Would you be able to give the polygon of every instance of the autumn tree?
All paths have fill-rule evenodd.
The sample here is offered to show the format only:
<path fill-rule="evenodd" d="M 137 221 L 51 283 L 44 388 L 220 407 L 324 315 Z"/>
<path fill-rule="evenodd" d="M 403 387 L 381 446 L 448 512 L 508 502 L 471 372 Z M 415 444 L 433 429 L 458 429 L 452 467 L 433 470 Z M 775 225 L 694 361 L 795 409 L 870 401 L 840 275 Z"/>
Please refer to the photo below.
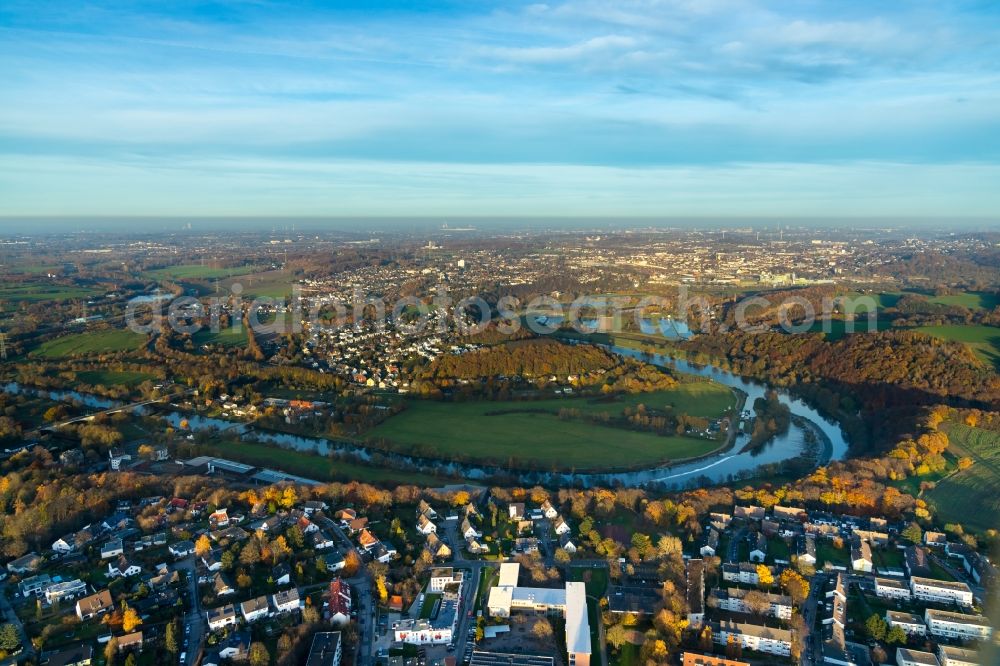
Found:
<path fill-rule="evenodd" d="M 127 607 L 124 612 L 123 615 L 122 627 L 124 632 L 129 633 L 133 632 L 142 622 L 142 620 L 138 613 L 132 607 Z"/>
<path fill-rule="evenodd" d="M 743 601 L 753 615 L 760 617 L 767 615 L 770 610 L 770 600 L 767 594 L 763 592 L 755 590 L 749 590 L 744 596 Z"/>
<path fill-rule="evenodd" d="M 783 570 L 779 578 L 779 583 L 781 587 L 792 600 L 793 604 L 797 606 L 802 604 L 809 597 L 810 587 L 809 582 L 794 569 L 788 568 Z"/>
<path fill-rule="evenodd" d="M 165 647 L 168 652 L 173 655 L 176 655 L 178 651 L 178 647 L 176 635 L 176 620 L 170 622 L 166 624 L 165 639 Z"/>
<path fill-rule="evenodd" d="M 256 641 L 251 644 L 249 655 L 249 661 L 252 666 L 268 666 L 270 662 L 270 655 L 264 643 L 260 641 Z"/>
<path fill-rule="evenodd" d="M 774 583 L 774 578 L 771 570 L 766 564 L 758 564 L 756 568 L 756 572 L 758 576 L 758 583 L 761 588 L 770 588 Z"/>
<path fill-rule="evenodd" d="M 206 534 L 202 534 L 195 543 L 195 552 L 197 556 L 202 557 L 206 556 L 212 549 L 212 545 L 210 539 Z"/>
<path fill-rule="evenodd" d="M 606 630 L 605 635 L 607 642 L 617 650 L 620 650 L 627 640 L 627 631 L 622 624 L 614 624 Z"/>

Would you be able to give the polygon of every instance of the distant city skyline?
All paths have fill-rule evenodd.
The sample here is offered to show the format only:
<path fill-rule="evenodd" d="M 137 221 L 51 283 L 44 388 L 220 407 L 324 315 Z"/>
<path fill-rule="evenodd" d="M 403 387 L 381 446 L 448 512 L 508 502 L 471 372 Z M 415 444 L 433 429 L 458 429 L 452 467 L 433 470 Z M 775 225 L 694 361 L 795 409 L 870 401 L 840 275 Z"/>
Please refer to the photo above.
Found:
<path fill-rule="evenodd" d="M 175 216 L 460 217 L 581 216 L 692 218 L 754 217 L 851 219 L 916 216 L 975 227 L 1000 217 L 1000 4 L 981 1 L 875 3 L 682 0 L 612 3 L 586 0 L 546 3 L 365 2 L 319 3 L 33 3 L 14 0 L 0 10 L 0 231 L 29 216 Z"/>

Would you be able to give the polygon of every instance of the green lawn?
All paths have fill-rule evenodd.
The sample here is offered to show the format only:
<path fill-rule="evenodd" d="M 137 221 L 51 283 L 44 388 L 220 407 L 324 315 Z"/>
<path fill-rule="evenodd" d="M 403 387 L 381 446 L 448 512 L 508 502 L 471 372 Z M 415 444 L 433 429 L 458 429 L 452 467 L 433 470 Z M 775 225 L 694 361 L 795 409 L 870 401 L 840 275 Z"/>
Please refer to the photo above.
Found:
<path fill-rule="evenodd" d="M 58 359 L 76 355 L 138 350 L 146 343 L 146 336 L 129 330 L 99 330 L 67 335 L 45 342 L 35 349 L 33 353 L 44 358 L 53 359 Z"/>
<path fill-rule="evenodd" d="M 835 548 L 831 540 L 825 539 L 817 539 L 816 544 L 816 549 L 817 567 L 821 567 L 825 562 L 829 562 L 834 565 L 846 566 L 850 566 L 850 555 L 849 550 L 846 546 L 840 549 Z"/>
<path fill-rule="evenodd" d="M 319 481 L 339 480 L 364 482 L 375 484 L 403 484 L 432 487 L 448 482 L 445 478 L 417 472 L 370 466 L 336 460 L 330 458 L 292 450 L 288 450 L 262 443 L 233 440 L 214 440 L 203 447 L 213 455 L 234 460 L 255 466 L 266 467 Z"/>
<path fill-rule="evenodd" d="M 245 326 L 241 325 L 237 328 L 232 326 L 225 327 L 216 332 L 206 329 L 196 332 L 192 337 L 192 342 L 199 347 L 203 345 L 214 345 L 224 347 L 231 347 L 246 346 L 248 342 L 247 334 Z"/>
<path fill-rule="evenodd" d="M 559 420 L 559 408 L 579 408 L 582 412 L 619 414 L 626 405 L 646 404 L 654 408 L 672 404 L 678 411 L 704 416 L 718 416 L 735 404 L 735 396 L 726 388 L 706 381 L 681 384 L 677 390 L 631 395 L 609 403 L 580 398 L 570 398 L 517 402 L 445 402 L 414 400 L 409 402 L 407 409 L 370 431 L 368 440 L 385 440 L 400 450 L 416 454 L 444 458 L 478 459 L 499 464 L 532 465 L 545 468 L 597 470 L 684 459 L 709 453 L 721 445 L 721 441 L 685 436 L 666 436 L 596 424 L 582 420 Z M 513 410 L 533 410 L 504 413 Z"/>
<path fill-rule="evenodd" d="M 1000 433 L 983 429 L 970 427 L 963 424 L 949 424 L 943 427 L 949 436 L 951 452 L 960 457 L 968 456 L 974 460 L 972 467 L 955 473 L 939 481 L 934 489 L 924 494 L 926 498 L 936 509 L 939 522 L 950 522 L 959 523 L 968 528 L 983 530 L 997 527 L 996 515 L 1000 514 Z"/>
<path fill-rule="evenodd" d="M 942 325 L 938 326 L 923 326 L 912 329 L 941 339 L 965 343 L 983 361 L 1000 369 L 1000 328 L 991 326 L 975 325 Z"/>
<path fill-rule="evenodd" d="M 810 327 L 809 332 L 824 332 L 828 340 L 834 341 L 842 338 L 847 334 L 847 323 L 842 319 L 831 319 L 827 322 L 817 321 Z M 866 315 L 860 315 L 853 323 L 853 332 L 861 333 L 865 332 L 885 330 L 891 328 L 891 320 L 877 319 L 872 327 L 870 326 Z"/>
<path fill-rule="evenodd" d="M 223 268 L 197 264 L 182 264 L 149 271 L 147 273 L 151 278 L 172 280 L 195 279 L 206 279 L 225 278 L 240 275 L 244 275 L 251 272 L 252 268 L 247 266 Z"/>
<path fill-rule="evenodd" d="M 89 298 L 105 294 L 106 290 L 87 287 L 60 285 L 45 282 L 38 283 L 13 283 L 0 286 L 0 301 L 6 301 L 19 302 L 23 301 L 34 302 L 48 301 L 52 300 L 56 301 Z"/>
<path fill-rule="evenodd" d="M 135 386 L 145 381 L 157 379 L 156 375 L 150 373 L 135 371 L 96 371 L 85 371 L 77 372 L 76 376 L 78 380 L 84 383 L 94 385 L 104 385 L 109 386 L 116 385 Z"/>
<path fill-rule="evenodd" d="M 435 603 L 440 600 L 442 595 L 438 593 L 429 593 L 425 595 L 424 602 L 420 610 L 420 619 L 430 619 L 433 612 Z"/>
<path fill-rule="evenodd" d="M 938 304 L 964 307 L 970 309 L 987 309 L 992 310 L 1000 305 L 1000 295 L 995 293 L 971 291 L 963 293 L 940 296 L 931 296 L 927 298 L 930 302 Z"/>

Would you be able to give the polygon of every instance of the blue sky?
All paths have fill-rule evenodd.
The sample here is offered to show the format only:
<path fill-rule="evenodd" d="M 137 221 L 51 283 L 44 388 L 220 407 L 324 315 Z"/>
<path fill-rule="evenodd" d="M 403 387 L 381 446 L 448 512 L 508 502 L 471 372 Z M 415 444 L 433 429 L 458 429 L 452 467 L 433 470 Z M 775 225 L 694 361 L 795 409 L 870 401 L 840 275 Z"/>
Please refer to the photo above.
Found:
<path fill-rule="evenodd" d="M 0 215 L 553 215 L 998 216 L 1000 204 L 1000 3 L 935 1 L 571 0 L 551 3 L 365 2 L 6 2 L 0 5 Z"/>

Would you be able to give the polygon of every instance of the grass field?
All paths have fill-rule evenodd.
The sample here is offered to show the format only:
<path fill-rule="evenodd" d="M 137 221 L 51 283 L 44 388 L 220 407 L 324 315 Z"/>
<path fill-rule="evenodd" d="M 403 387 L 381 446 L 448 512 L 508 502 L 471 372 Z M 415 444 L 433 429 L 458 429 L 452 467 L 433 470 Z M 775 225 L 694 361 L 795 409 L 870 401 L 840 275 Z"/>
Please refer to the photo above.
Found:
<path fill-rule="evenodd" d="M 77 372 L 76 376 L 78 380 L 86 384 L 111 386 L 118 385 L 122 385 L 132 387 L 148 380 L 152 381 L 156 379 L 156 375 L 148 373 L 136 371 L 110 371 L 96 370 L 94 371 L 85 371 Z"/>
<path fill-rule="evenodd" d="M 997 527 L 997 516 L 1000 512 L 1000 433 L 959 424 L 950 424 L 944 427 L 950 439 L 949 449 L 958 456 L 969 456 L 975 463 L 966 470 L 958 471 L 937 483 L 936 487 L 925 494 L 925 498 L 934 506 L 941 522 L 955 522 L 972 529 L 983 530 Z"/>
<path fill-rule="evenodd" d="M 826 339 L 833 341 L 843 338 L 847 333 L 847 323 L 842 319 L 830 319 L 829 322 L 816 321 L 808 332 L 822 332 L 826 333 Z M 891 329 L 891 321 L 883 319 L 876 319 L 874 326 L 870 326 L 866 316 L 861 316 L 853 322 L 853 331 L 858 333 Z"/>
<path fill-rule="evenodd" d="M 106 290 L 93 288 L 59 285 L 48 283 L 26 284 L 18 284 L 0 285 L 0 301 L 23 302 L 21 301 L 36 302 L 54 300 L 65 300 L 89 298 L 103 294 Z"/>
<path fill-rule="evenodd" d="M 568 460 L 576 470 L 597 470 L 682 459 L 705 454 L 719 447 L 721 443 L 715 440 L 680 436 L 665 436 L 596 424 L 581 420 L 560 420 L 557 415 L 560 408 L 577 408 L 582 412 L 619 414 L 625 406 L 643 403 L 651 407 L 662 407 L 672 404 L 677 411 L 700 416 L 718 416 L 735 405 L 735 397 L 727 387 L 706 382 L 683 383 L 675 390 L 632 395 L 608 403 L 581 398 L 569 398 L 519 402 L 456 402 L 410 401 L 407 409 L 370 431 L 369 440 L 384 439 L 406 451 L 419 444 L 425 455 L 428 447 L 432 448 L 435 457 L 477 459 L 503 464 L 511 462 L 550 469 L 569 469 Z M 533 410 L 498 414 L 511 410 Z"/>
<path fill-rule="evenodd" d="M 35 349 L 33 353 L 44 358 L 53 359 L 63 358 L 75 355 L 127 351 L 139 349 L 146 343 L 146 336 L 127 330 L 101 330 L 67 335 L 45 342 Z"/>
<path fill-rule="evenodd" d="M 321 456 L 281 448 L 261 443 L 220 439 L 203 446 L 214 455 L 252 465 L 271 468 L 318 481 L 341 480 L 350 481 L 354 480 L 374 484 L 406 484 L 433 487 L 447 483 L 448 479 L 418 472 L 370 466 L 335 460 Z"/>
<path fill-rule="evenodd" d="M 146 274 L 153 278 L 173 280 L 194 279 L 207 279 L 226 278 L 250 273 L 253 268 L 248 266 L 223 268 L 194 264 L 183 264 L 150 271 Z"/>
<path fill-rule="evenodd" d="M 985 362 L 1000 369 L 1000 328 L 991 326 L 975 325 L 942 325 L 938 326 L 923 326 L 912 329 L 945 340 L 961 342 L 970 347 L 977 356 Z"/>
<path fill-rule="evenodd" d="M 227 347 L 247 346 L 248 340 L 246 330 L 242 325 L 238 328 L 230 327 L 221 328 L 217 333 L 207 329 L 196 332 L 192 337 L 192 342 L 198 347 L 206 344 Z"/>
<path fill-rule="evenodd" d="M 945 305 L 959 306 L 971 309 L 993 309 L 1000 305 L 1000 295 L 993 293 L 973 291 L 941 296 L 931 296 L 927 299 L 933 303 Z"/>

